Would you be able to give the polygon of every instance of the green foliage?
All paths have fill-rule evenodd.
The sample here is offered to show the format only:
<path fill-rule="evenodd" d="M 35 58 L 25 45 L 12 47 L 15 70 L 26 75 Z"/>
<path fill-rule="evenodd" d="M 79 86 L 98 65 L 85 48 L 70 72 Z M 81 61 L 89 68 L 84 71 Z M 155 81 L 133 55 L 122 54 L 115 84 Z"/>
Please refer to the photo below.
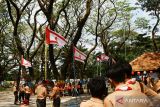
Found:
<path fill-rule="evenodd" d="M 143 9 L 146 9 L 146 11 L 151 11 L 160 10 L 160 0 L 138 0 Z"/>
<path fill-rule="evenodd" d="M 152 41 L 150 37 L 151 36 L 149 36 L 145 34 L 138 34 L 137 32 L 131 31 L 125 31 L 125 38 L 127 38 L 127 39 L 126 41 L 124 38 L 124 31 L 125 30 L 122 29 L 112 32 L 112 36 L 113 34 L 115 38 L 109 45 L 109 47 L 113 47 L 109 49 L 111 50 L 110 51 L 117 60 L 122 60 L 127 59 L 125 60 L 130 61 L 137 57 L 139 55 L 140 55 L 146 51 L 152 51 Z M 121 47 L 119 47 L 124 41 L 125 40 L 125 42 Z M 158 41 L 158 38 L 155 40 Z"/>
<path fill-rule="evenodd" d="M 0 87 L 0 92 L 3 91 L 4 91 L 6 90 L 7 89 L 1 86 Z"/>
<path fill-rule="evenodd" d="M 104 47 L 102 47 L 100 41 L 98 41 L 98 46 L 107 50 L 109 54 L 110 54 L 117 60 L 123 60 L 125 59 L 129 61 L 133 60 L 137 56 L 141 54 L 145 51 L 152 51 L 152 41 L 150 37 L 146 35 L 140 35 L 136 32 L 132 31 L 133 27 L 130 21 L 132 17 L 131 12 L 138 7 L 131 7 L 127 0 L 121 0 L 115 1 L 115 8 L 112 3 L 107 0 L 100 0 L 102 7 L 100 8 L 98 24 L 97 23 L 98 8 L 97 1 L 93 1 L 91 13 L 82 31 L 82 35 L 83 35 L 79 43 L 78 49 L 87 54 L 90 48 L 84 48 L 86 43 L 94 45 L 94 37 L 91 41 L 89 36 L 93 36 L 98 32 L 98 40 L 103 34 Z M 54 26 L 56 26 L 55 31 L 67 37 L 68 43 L 64 48 L 60 49 L 54 46 L 54 53 L 56 61 L 56 66 L 59 72 L 63 68 L 65 60 L 69 60 L 65 58 L 68 54 L 71 41 L 71 37 L 74 38 L 77 28 L 77 22 L 81 20 L 86 10 L 85 6 L 86 0 L 71 0 L 66 8 L 60 14 L 59 12 L 67 0 L 54 1 L 53 10 L 52 15 L 54 21 L 56 21 L 56 18 L 59 17 L 58 24 Z M 13 27 L 9 18 L 8 13 L 6 9 L 5 3 L 0 4 L 0 28 L 3 29 L 0 33 L 0 51 L 1 49 L 0 58 L 1 65 L 3 71 L 0 75 L 3 74 L 7 80 L 11 80 L 16 79 L 18 72 L 18 58 L 16 45 L 14 39 L 12 35 L 13 31 Z M 18 35 L 20 38 L 23 47 L 25 51 L 25 57 L 27 56 L 26 51 L 27 48 L 30 43 L 32 33 L 31 26 L 34 26 L 33 20 L 33 15 L 30 20 L 31 22 L 29 26 L 26 20 L 24 20 L 29 18 L 26 10 L 22 15 L 23 16 L 19 23 L 18 28 Z M 91 78 L 97 75 L 97 69 L 100 69 L 100 65 L 96 61 L 97 52 L 93 52 L 89 57 L 85 71 L 83 73 L 83 65 L 81 62 L 75 61 L 75 68 L 78 73 L 78 77 L 81 74 Z M 44 72 L 44 47 L 40 47 L 39 51 L 32 60 L 34 72 L 34 80 L 44 76 L 43 74 Z M 157 9 L 158 11 L 160 2 L 159 0 L 138 0 L 143 7 L 148 9 L 148 11 Z M 34 46 L 32 46 L 28 56 L 30 57 L 36 48 L 39 41 L 43 40 L 42 36 L 44 36 L 45 28 L 46 24 L 42 29 L 40 34 L 38 28 L 40 25 L 37 20 L 37 30 L 36 36 L 38 37 L 34 41 Z M 144 29 L 148 28 L 149 20 L 141 17 L 135 21 L 137 28 Z M 108 67 L 107 62 L 101 62 L 101 72 L 104 76 Z M 70 64 L 68 68 L 71 73 L 70 77 L 72 78 L 74 77 L 71 64 Z M 53 72 L 48 73 L 50 79 L 54 79 L 55 76 Z M 15 15 L 16 13 L 15 9 L 12 5 L 13 18 L 16 19 Z M 158 45 L 160 48 L 160 39 L 159 34 L 156 39 Z M 118 14 L 111 27 L 107 28 L 112 22 L 116 15 L 116 11 Z M 14 56 L 13 60 L 9 61 L 9 55 Z M 48 71 L 52 71 L 49 62 L 47 67 L 49 67 Z M 13 2 L 19 3 L 20 1 L 13 0 Z M 96 33 L 96 24 L 98 27 Z M 37 0 L 32 4 L 37 3 Z M 29 75 L 25 75 L 28 77 L 29 79 Z M 62 73 L 66 71 L 62 71 Z"/>
<path fill-rule="evenodd" d="M 148 20 L 144 17 L 138 17 L 135 21 L 134 23 L 136 24 L 137 28 L 147 29 L 149 25 L 149 20 Z"/>
<path fill-rule="evenodd" d="M 128 36 L 133 39 L 135 37 L 139 34 L 138 33 L 133 31 L 129 31 L 124 29 L 120 29 L 120 30 L 113 31 L 112 34 L 114 37 L 120 38 L 124 38 L 125 35 L 127 37 Z"/>
<path fill-rule="evenodd" d="M 116 8 L 119 14 L 118 13 L 119 18 L 131 19 L 129 18 L 133 17 L 131 15 L 131 11 L 137 9 L 137 7 L 132 7 L 129 5 L 130 4 L 125 1 L 118 1 L 120 2 L 116 2 L 117 8 Z M 126 20 L 125 19 L 125 21 L 126 21 Z"/>

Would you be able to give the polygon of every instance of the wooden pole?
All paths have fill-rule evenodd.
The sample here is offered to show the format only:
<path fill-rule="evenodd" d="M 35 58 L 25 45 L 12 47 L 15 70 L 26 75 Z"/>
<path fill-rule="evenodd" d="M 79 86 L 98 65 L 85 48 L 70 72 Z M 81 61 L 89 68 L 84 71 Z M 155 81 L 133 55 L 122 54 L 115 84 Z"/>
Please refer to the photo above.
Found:
<path fill-rule="evenodd" d="M 45 71 L 44 76 L 45 74 L 45 81 L 47 78 L 47 60 L 48 56 L 47 58 L 48 52 L 48 44 L 45 43 Z"/>

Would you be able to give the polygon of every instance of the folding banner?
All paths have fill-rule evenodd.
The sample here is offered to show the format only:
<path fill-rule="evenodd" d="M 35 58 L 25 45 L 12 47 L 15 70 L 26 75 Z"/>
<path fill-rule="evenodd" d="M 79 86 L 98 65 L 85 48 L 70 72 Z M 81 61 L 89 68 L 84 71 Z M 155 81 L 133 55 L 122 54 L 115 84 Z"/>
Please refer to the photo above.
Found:
<path fill-rule="evenodd" d="M 85 58 L 86 60 L 86 55 L 75 47 L 73 47 L 74 49 L 74 60 L 76 60 L 84 63 Z"/>
<path fill-rule="evenodd" d="M 53 31 L 47 27 L 46 28 L 46 44 L 56 44 L 61 48 L 62 47 L 67 43 L 64 37 L 57 33 Z"/>
<path fill-rule="evenodd" d="M 107 55 L 103 54 L 100 55 L 96 57 L 97 62 L 108 61 L 109 57 Z"/>
<path fill-rule="evenodd" d="M 21 61 L 21 65 L 22 65 L 26 67 L 31 67 L 31 62 L 28 61 L 22 57 Z"/>
<path fill-rule="evenodd" d="M 109 59 L 109 57 L 107 55 L 103 54 L 102 53 L 100 57 L 102 61 L 105 61 Z"/>

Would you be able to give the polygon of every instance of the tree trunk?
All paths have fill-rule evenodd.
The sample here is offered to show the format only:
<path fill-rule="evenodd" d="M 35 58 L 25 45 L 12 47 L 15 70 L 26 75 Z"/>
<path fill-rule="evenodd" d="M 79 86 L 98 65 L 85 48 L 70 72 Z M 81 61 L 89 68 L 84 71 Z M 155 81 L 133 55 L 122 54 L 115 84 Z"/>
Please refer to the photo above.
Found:
<path fill-rule="evenodd" d="M 89 15 L 90 15 L 91 5 L 92 0 L 87 0 L 86 3 L 86 11 L 85 15 L 81 18 L 82 19 L 77 22 L 78 27 L 78 31 L 77 29 L 75 36 L 69 49 L 68 54 L 66 58 L 66 60 L 62 69 L 62 71 L 61 71 L 64 76 L 63 75 L 63 79 L 66 79 L 67 74 L 70 74 L 70 72 L 73 72 L 72 69 L 70 69 L 68 70 L 69 65 L 72 64 L 73 52 L 73 46 L 76 46 L 78 41 L 79 41 L 79 40 L 81 36 L 82 30 L 87 20 Z"/>
<path fill-rule="evenodd" d="M 59 75 L 55 62 L 54 56 L 53 45 L 49 45 L 49 58 L 51 65 L 51 67 L 53 71 L 55 79 L 59 79 Z M 50 71 L 49 71 L 47 72 L 52 72 Z"/>
<path fill-rule="evenodd" d="M 158 49 L 155 39 L 155 35 L 156 29 L 159 23 L 160 18 L 159 17 L 159 11 L 158 14 L 156 10 L 155 9 L 155 14 L 157 18 L 157 20 L 155 25 L 152 31 L 152 40 L 154 48 L 154 51 L 158 51 Z"/>
<path fill-rule="evenodd" d="M 4 79 L 4 71 L 2 66 L 0 64 L 0 84 Z"/>

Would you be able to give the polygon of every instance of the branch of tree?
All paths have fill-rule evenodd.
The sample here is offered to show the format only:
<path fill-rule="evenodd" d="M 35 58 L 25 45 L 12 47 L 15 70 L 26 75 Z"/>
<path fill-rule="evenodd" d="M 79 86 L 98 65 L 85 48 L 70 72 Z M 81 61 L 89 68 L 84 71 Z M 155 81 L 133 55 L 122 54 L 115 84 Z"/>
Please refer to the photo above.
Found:
<path fill-rule="evenodd" d="M 8 9 L 9 15 L 13 25 L 15 25 L 15 22 L 13 18 L 11 10 L 12 10 L 11 7 L 10 2 L 9 4 L 9 0 L 6 0 Z"/>

